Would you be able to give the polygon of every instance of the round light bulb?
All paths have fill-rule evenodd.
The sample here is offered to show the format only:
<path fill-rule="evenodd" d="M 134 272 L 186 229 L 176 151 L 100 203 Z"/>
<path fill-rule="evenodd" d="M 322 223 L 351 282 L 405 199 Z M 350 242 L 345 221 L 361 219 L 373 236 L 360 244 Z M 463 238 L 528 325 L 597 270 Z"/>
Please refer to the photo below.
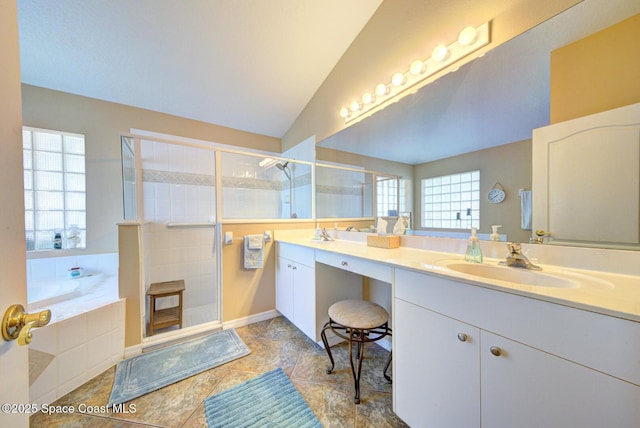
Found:
<path fill-rule="evenodd" d="M 393 75 L 391 81 L 394 86 L 400 86 L 405 83 L 405 77 L 403 73 L 398 72 Z"/>
<path fill-rule="evenodd" d="M 449 51 L 447 47 L 443 45 L 438 45 L 433 49 L 432 54 L 432 59 L 436 61 L 437 62 L 441 62 L 445 60 L 446 60 L 449 55 Z"/>
<path fill-rule="evenodd" d="M 460 31 L 458 38 L 458 43 L 463 46 L 467 46 L 473 44 L 477 39 L 477 33 L 475 28 L 471 26 L 468 26 Z"/>
<path fill-rule="evenodd" d="M 350 112 L 348 108 L 344 107 L 340 109 L 340 115 L 341 117 L 346 119 L 347 118 L 350 116 Z"/>
<path fill-rule="evenodd" d="M 417 75 L 422 74 L 425 70 L 426 68 L 424 62 L 420 60 L 416 60 L 411 63 L 410 67 L 410 71 L 413 75 Z"/>
<path fill-rule="evenodd" d="M 354 101 L 351 102 L 350 106 L 350 110 L 353 112 L 357 112 L 360 108 L 361 106 L 359 102 L 354 100 Z"/>
<path fill-rule="evenodd" d="M 375 97 L 373 94 L 369 93 L 365 93 L 362 97 L 362 100 L 363 104 L 370 104 L 374 102 L 375 101 Z"/>
<path fill-rule="evenodd" d="M 377 96 L 382 96 L 386 95 L 389 91 L 389 89 L 386 84 L 381 83 L 377 85 L 375 89 L 375 92 Z"/>

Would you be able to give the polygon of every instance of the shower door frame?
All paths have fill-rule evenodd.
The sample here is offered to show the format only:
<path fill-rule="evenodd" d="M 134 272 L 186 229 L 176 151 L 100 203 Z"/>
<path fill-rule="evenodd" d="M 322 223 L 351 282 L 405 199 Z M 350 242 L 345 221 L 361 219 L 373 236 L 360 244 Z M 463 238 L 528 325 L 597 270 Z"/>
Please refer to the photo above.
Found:
<path fill-rule="evenodd" d="M 144 261 L 144 252 L 142 253 L 140 269 L 140 321 L 141 343 L 143 349 L 147 347 L 213 330 L 222 328 L 222 245 L 221 232 L 222 228 L 221 217 L 221 193 L 218 188 L 221 183 L 219 176 L 220 160 L 219 149 L 212 146 L 183 141 L 179 139 L 165 138 L 149 135 L 129 133 L 120 136 L 132 139 L 134 146 L 134 151 L 136 182 L 137 222 L 141 225 L 140 242 L 140 247 L 144 251 L 145 243 L 144 225 L 145 221 L 145 211 L 143 193 L 141 146 L 142 140 L 208 150 L 212 151 L 214 155 L 215 198 L 216 204 L 214 226 L 214 243 L 216 250 L 216 305 L 217 319 L 192 326 L 186 327 L 176 330 L 164 332 L 162 334 L 147 336 L 146 327 L 148 314 L 146 304 L 146 267 Z"/>

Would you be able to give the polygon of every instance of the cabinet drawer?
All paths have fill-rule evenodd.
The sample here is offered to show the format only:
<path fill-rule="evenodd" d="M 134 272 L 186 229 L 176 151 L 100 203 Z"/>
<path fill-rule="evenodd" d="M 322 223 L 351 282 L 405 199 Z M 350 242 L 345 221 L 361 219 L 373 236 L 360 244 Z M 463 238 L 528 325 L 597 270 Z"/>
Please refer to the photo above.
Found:
<path fill-rule="evenodd" d="M 316 255 L 316 261 L 325 264 L 341 269 L 386 282 L 391 283 L 392 281 L 392 267 L 380 263 L 372 262 L 357 258 L 323 251 L 319 251 Z"/>
<path fill-rule="evenodd" d="M 625 380 L 640 386 L 640 340 L 640 323 L 526 297 L 489 289 L 444 278 L 396 268 L 395 277 L 395 297 L 435 311 L 494 333 Z"/>
<path fill-rule="evenodd" d="M 278 242 L 277 248 L 279 257 L 284 257 L 293 261 L 297 263 L 305 265 L 309 267 L 315 267 L 315 253 L 314 249 L 305 247 L 298 245 L 287 244 Z"/>

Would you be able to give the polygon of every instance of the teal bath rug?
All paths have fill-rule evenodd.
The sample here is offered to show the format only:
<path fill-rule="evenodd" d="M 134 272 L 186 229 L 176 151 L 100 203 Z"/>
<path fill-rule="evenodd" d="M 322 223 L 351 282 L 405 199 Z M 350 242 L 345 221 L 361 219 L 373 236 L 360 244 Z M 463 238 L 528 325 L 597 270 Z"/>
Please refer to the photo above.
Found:
<path fill-rule="evenodd" d="M 298 428 L 315 427 L 322 427 L 320 422 L 281 368 L 260 375 L 241 384 L 209 397 L 204 401 L 206 417 L 209 428 L 235 427 L 294 427 Z"/>
<path fill-rule="evenodd" d="M 118 404 L 125 402 L 220 365 L 249 354 L 250 351 L 233 328 L 209 335 L 138 355 L 118 363 L 111 395 L 109 401 L 109 405 Z"/>

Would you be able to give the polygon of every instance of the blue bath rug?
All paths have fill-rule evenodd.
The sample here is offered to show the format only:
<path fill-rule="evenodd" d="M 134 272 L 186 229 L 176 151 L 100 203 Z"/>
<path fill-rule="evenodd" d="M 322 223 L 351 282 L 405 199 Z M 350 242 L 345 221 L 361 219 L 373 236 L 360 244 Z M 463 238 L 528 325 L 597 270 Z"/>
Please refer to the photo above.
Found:
<path fill-rule="evenodd" d="M 241 384 L 209 397 L 204 401 L 206 417 L 209 428 L 235 427 L 294 427 L 298 428 L 315 427 L 322 427 L 322 425 L 303 398 L 296 389 L 282 369 L 279 368 L 260 375 Z"/>
<path fill-rule="evenodd" d="M 108 405 L 119 404 L 125 402 L 220 365 L 249 354 L 250 350 L 239 337 L 234 329 L 220 331 L 206 336 L 138 355 L 118 363 L 113 386 Z"/>

